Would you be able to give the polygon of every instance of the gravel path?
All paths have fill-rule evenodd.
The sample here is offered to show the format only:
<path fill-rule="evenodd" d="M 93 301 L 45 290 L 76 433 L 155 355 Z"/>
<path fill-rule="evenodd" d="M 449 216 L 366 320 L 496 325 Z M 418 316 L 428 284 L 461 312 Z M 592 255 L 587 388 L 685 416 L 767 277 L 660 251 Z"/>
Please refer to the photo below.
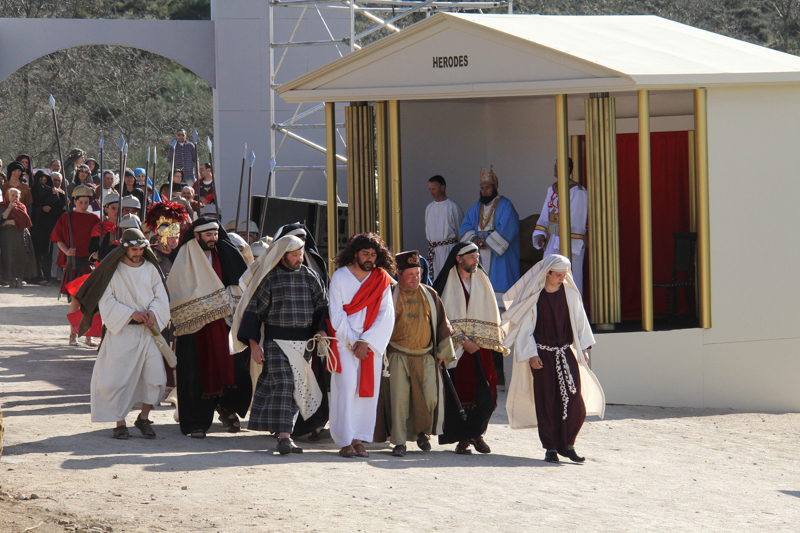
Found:
<path fill-rule="evenodd" d="M 89 423 L 89 385 L 95 351 L 67 346 L 66 301 L 56 301 L 54 287 L 28 287 L 16 290 L 0 289 L 0 399 L 5 417 L 5 448 L 0 465 L 0 531 L 71 531 L 83 529 L 148 532 L 333 531 L 568 531 L 792 531 L 800 521 L 800 464 L 796 460 L 800 438 L 800 414 L 767 414 L 705 409 L 673 409 L 610 405 L 605 420 L 589 419 L 582 431 L 575 448 L 588 459 L 585 464 L 546 464 L 535 430 L 512 431 L 507 424 L 502 396 L 486 438 L 494 453 L 488 455 L 456 456 L 449 446 L 434 446 L 426 455 L 411 444 L 404 460 L 389 456 L 389 445 L 369 445 L 370 459 L 342 459 L 333 442 L 303 443 L 305 454 L 283 457 L 274 453 L 275 439 L 248 430 L 232 436 L 215 423 L 205 441 L 182 437 L 167 405 L 152 412 L 158 438 L 153 441 L 141 438 L 133 427 L 130 441 L 111 440 L 111 425 Z M 11 500 L 19 494 L 39 499 Z"/>

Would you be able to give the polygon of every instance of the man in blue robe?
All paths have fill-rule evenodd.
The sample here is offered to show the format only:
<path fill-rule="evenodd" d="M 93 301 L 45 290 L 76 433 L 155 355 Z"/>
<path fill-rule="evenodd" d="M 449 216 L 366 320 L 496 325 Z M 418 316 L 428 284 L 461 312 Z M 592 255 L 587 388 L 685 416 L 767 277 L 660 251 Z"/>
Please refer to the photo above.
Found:
<path fill-rule="evenodd" d="M 519 217 L 511 201 L 504 197 L 498 195 L 498 179 L 492 168 L 488 171 L 484 168 L 481 173 L 481 197 L 467 212 L 460 229 L 460 241 L 465 242 L 474 242 L 479 248 L 482 263 L 496 292 L 506 292 L 520 277 Z"/>

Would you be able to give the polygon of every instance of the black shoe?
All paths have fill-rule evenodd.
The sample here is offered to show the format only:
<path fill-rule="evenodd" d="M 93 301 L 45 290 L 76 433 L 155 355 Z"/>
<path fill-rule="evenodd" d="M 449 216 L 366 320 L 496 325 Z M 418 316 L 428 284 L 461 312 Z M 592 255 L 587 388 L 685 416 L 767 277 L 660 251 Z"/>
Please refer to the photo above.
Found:
<path fill-rule="evenodd" d="M 560 454 L 563 456 L 568 458 L 572 461 L 577 463 L 581 463 L 585 461 L 585 457 L 578 456 L 574 449 L 567 450 L 567 454 Z"/>
<path fill-rule="evenodd" d="M 547 451 L 544 460 L 545 462 L 554 463 L 559 463 L 559 460 L 558 455 L 556 451 Z"/>
<path fill-rule="evenodd" d="M 417 438 L 416 442 L 420 450 L 424 452 L 429 452 L 431 449 L 431 445 L 428 436 L 423 433 L 420 433 Z"/>
<path fill-rule="evenodd" d="M 291 438 L 280 438 L 276 450 L 282 455 L 286 455 L 292 453 L 303 453 L 303 449 L 296 445 L 295 445 Z"/>

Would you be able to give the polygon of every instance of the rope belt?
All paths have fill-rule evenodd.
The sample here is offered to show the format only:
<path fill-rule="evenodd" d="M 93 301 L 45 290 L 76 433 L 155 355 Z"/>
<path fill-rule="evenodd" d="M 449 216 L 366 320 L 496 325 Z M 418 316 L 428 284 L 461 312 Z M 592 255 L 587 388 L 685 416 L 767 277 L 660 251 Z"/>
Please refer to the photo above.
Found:
<path fill-rule="evenodd" d="M 338 339 L 335 337 L 316 335 L 306 342 L 306 350 L 312 352 L 316 350 L 318 357 L 322 358 L 326 360 L 326 369 L 331 373 L 335 373 L 339 371 L 336 358 L 333 355 L 331 343 L 339 341 L 345 342 L 348 349 L 352 351 L 353 344 L 359 340 L 345 339 Z M 382 375 L 388 378 L 388 358 L 385 352 L 383 355 L 384 365 Z"/>
<path fill-rule="evenodd" d="M 567 345 L 560 347 L 554 347 L 537 344 L 537 349 L 551 352 L 555 352 L 556 371 L 558 378 L 563 407 L 562 421 L 567 419 L 567 408 L 569 401 L 569 397 L 567 393 L 567 388 L 571 394 L 577 394 L 577 389 L 566 358 L 566 351 L 571 345 Z"/>

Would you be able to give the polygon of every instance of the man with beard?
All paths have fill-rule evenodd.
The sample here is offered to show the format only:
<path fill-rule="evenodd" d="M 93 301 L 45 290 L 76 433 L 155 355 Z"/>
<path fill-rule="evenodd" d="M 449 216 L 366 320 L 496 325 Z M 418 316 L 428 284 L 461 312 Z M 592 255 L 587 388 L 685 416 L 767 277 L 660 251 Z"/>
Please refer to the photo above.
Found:
<path fill-rule="evenodd" d="M 490 453 L 491 449 L 483 439 L 490 419 L 496 407 L 498 378 L 493 360 L 493 352 L 508 356 L 509 350 L 502 343 L 503 333 L 500 327 L 500 314 L 491 282 L 479 262 L 479 249 L 474 243 L 459 243 L 454 246 L 434 284 L 434 288 L 440 296 L 448 317 L 456 331 L 453 340 L 458 362 L 447 366 L 460 402 L 467 413 L 467 419 L 462 421 L 455 399 L 450 395 L 445 395 L 444 432 L 439 435 L 439 444 L 458 443 L 455 452 L 459 454 L 470 454 L 472 444 L 479 453 Z"/>
<path fill-rule="evenodd" d="M 325 432 L 324 428 L 329 419 L 329 410 L 328 393 L 330 382 L 329 373 L 325 371 L 325 367 L 321 359 L 316 357 L 310 362 L 319 387 L 323 393 L 320 406 L 312 416 L 306 419 L 301 413 L 294 426 L 293 438 L 308 435 L 308 441 L 315 442 L 321 440 Z M 277 243 L 279 239 L 288 236 L 294 236 L 304 242 L 303 255 L 303 264 L 316 273 L 327 293 L 329 282 L 327 263 L 321 256 L 311 233 L 305 225 L 298 222 L 285 225 L 279 228 L 272 242 Z"/>
<path fill-rule="evenodd" d="M 439 370 L 443 363 L 456 361 L 451 338 L 453 331 L 441 301 L 433 289 L 420 283 L 421 270 L 418 251 L 398 253 L 395 258 L 398 272 L 398 284 L 393 287 L 392 294 L 395 311 L 395 323 L 387 352 L 388 356 L 389 378 L 383 382 L 389 386 L 381 392 L 385 402 L 386 427 L 390 428 L 390 441 L 394 446 L 392 456 L 403 457 L 407 453 L 406 442 L 413 439 L 424 453 L 430 451 L 429 435 L 441 434 L 444 417 L 443 383 Z"/>
<path fill-rule="evenodd" d="M 334 261 L 338 268 L 331 278 L 329 297 L 330 324 L 328 334 L 338 339 L 332 345 L 333 357 L 329 364 L 331 372 L 330 428 L 333 439 L 341 448 L 341 457 L 369 457 L 362 442 L 372 442 L 374 435 L 383 355 L 392 333 L 394 322 L 394 308 L 391 295 L 391 274 L 395 273 L 395 261 L 382 239 L 376 234 L 368 233 L 352 237 L 345 248 L 337 255 Z"/>
<path fill-rule="evenodd" d="M 514 350 L 514 368 L 507 398 L 506 407 L 510 426 L 515 429 L 537 427 L 542 446 L 546 449 L 545 462 L 559 463 L 558 455 L 565 456 L 575 462 L 583 462 L 584 458 L 575 453 L 574 443 L 587 414 L 603 417 L 605 406 L 604 394 L 597 378 L 588 367 L 589 351 L 595 342 L 584 308 L 580 294 L 570 272 L 570 261 L 564 256 L 553 254 L 539 262 L 504 295 L 504 304 L 507 310 L 503 316 L 504 323 L 509 329 L 505 344 Z"/>
<path fill-rule="evenodd" d="M 247 267 L 242 256 L 216 221 L 202 216 L 188 228 L 179 246 L 171 255 L 173 264 L 167 284 L 169 292 L 172 321 L 176 329 L 177 383 L 180 426 L 181 432 L 194 438 L 204 438 L 212 422 L 215 409 L 219 412 L 220 420 L 230 433 L 240 431 L 239 416 L 245 416 L 251 400 L 252 391 L 247 354 L 231 354 L 228 341 L 229 329 L 226 319 L 233 314 L 232 301 L 240 279 Z"/>
<path fill-rule="evenodd" d="M 249 345 L 253 363 L 263 366 L 251 407 L 248 429 L 276 433 L 278 438 L 277 450 L 281 455 L 304 451 L 290 439 L 298 412 L 308 419 L 319 409 L 324 394 L 319 387 L 310 365 L 312 354 L 306 348 L 307 341 L 317 333 L 324 337 L 328 301 L 323 284 L 315 272 L 303 264 L 304 257 L 303 240 L 293 236 L 287 236 L 274 242 L 267 253 L 245 273 L 241 281 L 245 288 L 233 322 L 232 331 L 235 349 L 242 350 Z"/>
<path fill-rule="evenodd" d="M 494 290 L 504 292 L 519 279 L 520 246 L 519 239 L 519 217 L 510 200 L 498 195 L 498 178 L 491 168 L 488 172 L 485 168 L 481 171 L 480 190 L 480 199 L 467 212 L 460 229 L 461 242 L 473 242 L 478 246 L 482 265 L 488 273 Z"/>
<path fill-rule="evenodd" d="M 95 269 L 76 294 L 76 299 L 80 301 L 83 317 L 79 329 L 79 334 L 85 333 L 91 325 L 93 316 L 99 312 L 106 329 L 94 368 L 91 383 L 91 422 L 116 422 L 113 437 L 126 440 L 129 436 L 125 421 L 126 416 L 139 402 L 143 406 L 134 424 L 146 439 L 154 439 L 156 435 L 147 416 L 162 396 L 166 381 L 161 350 L 156 343 L 164 340 L 154 335 L 167 324 L 170 318 L 168 298 L 163 275 L 160 271 L 145 236 L 139 229 L 126 229 L 116 249 Z"/>

